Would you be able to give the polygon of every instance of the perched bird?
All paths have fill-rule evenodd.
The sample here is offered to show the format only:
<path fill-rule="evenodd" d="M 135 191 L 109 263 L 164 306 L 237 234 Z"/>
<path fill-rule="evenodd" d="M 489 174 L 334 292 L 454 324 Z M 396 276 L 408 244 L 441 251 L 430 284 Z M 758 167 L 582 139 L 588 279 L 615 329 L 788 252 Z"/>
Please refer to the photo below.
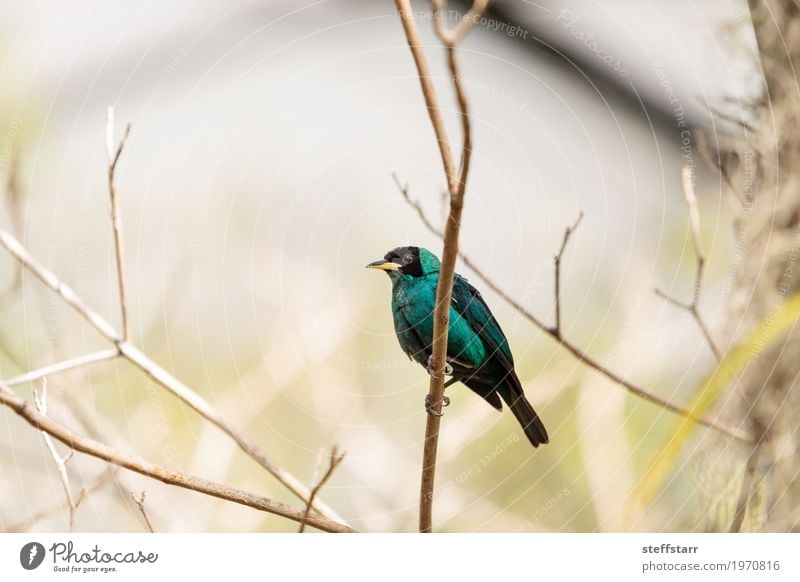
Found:
<path fill-rule="evenodd" d="M 513 358 L 505 335 L 479 292 L 464 277 L 455 274 L 449 319 L 446 374 L 452 377 L 444 386 L 457 382 L 463 383 L 497 409 L 502 410 L 501 399 L 508 405 L 534 447 L 548 443 L 548 436 L 543 424 L 525 396 L 520 381 L 515 372 Z M 388 252 L 383 259 L 368 264 L 367 268 L 380 269 L 388 274 L 392 283 L 392 308 L 395 331 L 401 347 L 408 356 L 431 371 L 434 312 L 440 265 L 439 259 L 427 249 L 410 246 L 396 248 Z M 432 414 L 431 404 L 426 398 L 426 409 Z M 443 404 L 450 404 L 447 398 Z"/>

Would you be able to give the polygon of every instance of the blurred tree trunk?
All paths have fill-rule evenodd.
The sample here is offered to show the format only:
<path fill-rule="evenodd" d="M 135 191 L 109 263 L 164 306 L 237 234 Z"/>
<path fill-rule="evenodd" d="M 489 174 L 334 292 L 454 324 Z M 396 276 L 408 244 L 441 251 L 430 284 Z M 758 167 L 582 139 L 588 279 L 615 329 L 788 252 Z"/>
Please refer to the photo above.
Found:
<path fill-rule="evenodd" d="M 780 309 L 800 288 L 800 88 L 797 75 L 800 71 L 800 5 L 794 0 L 748 0 L 762 76 L 762 96 L 737 114 L 748 121 L 735 145 L 717 149 L 714 157 L 723 175 L 727 177 L 743 206 L 735 224 L 736 250 L 731 268 L 729 318 L 726 336 L 730 347 L 742 341 L 758 324 L 772 325 Z M 726 490 L 716 492 L 719 504 L 708 518 L 707 529 L 742 531 L 797 531 L 800 527 L 800 434 L 797 427 L 800 416 L 800 394 L 798 378 L 800 374 L 800 334 L 793 326 L 787 335 L 772 345 L 763 345 L 751 356 L 744 372 L 720 403 L 721 413 L 733 421 L 745 421 L 745 425 L 756 437 L 758 445 L 735 450 L 732 469 L 718 469 L 715 481 Z"/>

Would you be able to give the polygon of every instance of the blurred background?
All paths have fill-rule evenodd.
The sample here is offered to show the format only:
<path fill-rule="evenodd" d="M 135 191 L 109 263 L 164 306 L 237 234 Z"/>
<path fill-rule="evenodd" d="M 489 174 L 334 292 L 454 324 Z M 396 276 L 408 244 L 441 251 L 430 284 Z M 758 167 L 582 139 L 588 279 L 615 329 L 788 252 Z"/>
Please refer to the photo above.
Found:
<path fill-rule="evenodd" d="M 397 191 L 394 172 L 437 224 L 444 218 L 444 176 L 415 71 L 393 3 L 343 0 L 337 2 L 239 1 L 226 6 L 191 2 L 29 2 L 6 0 L 0 30 L 0 184 L 16 176 L 18 196 L 3 195 L 3 226 L 15 229 L 28 248 L 112 322 L 119 322 L 107 185 L 105 108 L 115 106 L 118 136 L 127 121 L 133 125 L 117 174 L 126 249 L 129 302 L 134 343 L 206 398 L 299 479 L 311 486 L 333 443 L 348 455 L 320 496 L 352 525 L 367 531 L 415 531 L 428 375 L 404 356 L 393 334 L 388 279 L 363 267 L 400 243 L 442 249 Z M 690 300 L 696 266 L 680 172 L 685 164 L 697 171 L 702 237 L 709 259 L 702 313 L 719 338 L 729 319 L 737 204 L 717 173 L 705 171 L 694 130 L 725 137 L 739 128 L 714 114 L 728 103 L 753 99 L 760 87 L 750 15 L 746 2 L 498 1 L 460 47 L 460 60 L 473 115 L 474 153 L 460 247 L 513 297 L 547 322 L 553 321 L 553 259 L 567 225 L 586 213 L 563 261 L 563 325 L 566 336 L 624 376 L 678 403 L 687 401 L 715 362 L 692 317 L 653 294 L 656 287 Z M 500 414 L 459 384 L 448 390 L 453 402 L 442 421 L 434 521 L 441 531 L 703 531 L 722 528 L 711 513 L 730 511 L 732 479 L 706 480 L 711 461 L 686 463 L 670 475 L 654 502 L 633 512 L 625 508 L 638 480 L 674 425 L 675 415 L 629 394 L 572 358 L 459 265 L 459 270 L 480 288 L 507 333 L 527 395 L 549 428 L 551 444 L 533 451 L 508 412 Z M 50 416 L 147 459 L 292 503 L 300 503 L 220 432 L 125 362 L 115 360 L 51 377 Z M 117 479 L 104 478 L 105 464 L 78 454 L 68 465 L 73 488 L 92 487 L 76 514 L 76 531 L 141 531 L 142 521 L 127 492 L 147 490 L 147 509 L 157 531 L 295 531 L 294 523 L 121 472 Z M 34 278 L 26 275 L 0 308 L 0 374 L 3 378 L 107 346 L 107 342 Z M 56 468 L 36 431 L 7 410 L 0 413 L 0 528 L 64 531 L 69 521 Z M 454 142 L 460 141 L 456 108 L 427 3 L 417 2 L 415 11 Z M 715 448 L 714 460 L 740 453 L 735 444 L 701 427 L 692 435 L 691 450 Z M 11 288 L 16 275 L 13 258 L 0 252 L 0 285 Z M 34 385 L 19 388 L 28 399 Z"/>

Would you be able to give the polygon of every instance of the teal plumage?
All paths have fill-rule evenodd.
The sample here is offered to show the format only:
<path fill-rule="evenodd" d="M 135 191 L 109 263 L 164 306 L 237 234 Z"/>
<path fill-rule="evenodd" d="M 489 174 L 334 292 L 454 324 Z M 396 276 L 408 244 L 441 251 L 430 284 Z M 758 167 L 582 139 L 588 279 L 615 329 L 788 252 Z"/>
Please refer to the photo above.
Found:
<path fill-rule="evenodd" d="M 481 295 L 464 277 L 456 274 L 453 286 L 448 333 L 447 361 L 452 370 L 450 384 L 456 381 L 462 382 L 500 411 L 503 399 L 520 423 L 533 446 L 547 443 L 549 439 L 543 424 L 525 397 L 520 381 L 515 372 L 513 357 L 506 337 Z M 440 262 L 429 250 L 417 247 L 400 247 L 389 252 L 382 260 L 374 262 L 367 266 L 387 271 L 392 281 L 392 308 L 395 331 L 401 347 L 408 356 L 427 368 L 429 361 L 433 336 L 433 319 Z"/>

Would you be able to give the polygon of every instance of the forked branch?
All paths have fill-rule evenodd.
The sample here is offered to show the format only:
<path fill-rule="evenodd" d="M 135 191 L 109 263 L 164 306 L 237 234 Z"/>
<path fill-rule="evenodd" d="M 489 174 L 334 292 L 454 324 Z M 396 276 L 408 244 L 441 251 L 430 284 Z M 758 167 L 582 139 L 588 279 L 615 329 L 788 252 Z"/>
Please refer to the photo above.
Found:
<path fill-rule="evenodd" d="M 670 303 L 688 312 L 696 322 L 717 362 L 722 362 L 722 352 L 716 344 L 704 319 L 699 310 L 699 305 L 705 284 L 705 275 L 706 257 L 702 245 L 700 229 L 700 219 L 697 201 L 694 191 L 693 172 L 689 166 L 684 166 L 682 173 L 683 190 L 689 211 L 689 223 L 697 264 L 692 298 L 690 302 L 683 302 L 674 298 L 667 293 L 658 289 L 655 290 L 656 294 L 663 298 Z"/>
<path fill-rule="evenodd" d="M 555 325 L 552 329 L 553 334 L 557 339 L 561 339 L 562 335 L 561 326 L 561 262 L 568 243 L 571 237 L 577 229 L 584 216 L 583 212 L 579 212 L 579 214 L 572 226 L 566 227 L 561 246 L 554 258 L 554 264 L 555 270 L 554 277 L 555 297 L 554 295 L 555 307 Z"/>
<path fill-rule="evenodd" d="M 122 236 L 122 227 L 119 209 L 117 191 L 115 180 L 115 172 L 126 141 L 130 133 L 131 125 L 126 126 L 123 135 L 115 149 L 114 144 L 114 107 L 109 107 L 107 111 L 106 141 L 109 164 L 108 169 L 108 187 L 109 191 L 111 220 L 114 237 L 114 242 L 116 262 L 116 267 L 122 324 L 122 340 L 127 341 L 130 337 L 130 330 L 128 318 L 128 309 L 126 293 L 124 254 L 124 248 Z"/>
<path fill-rule="evenodd" d="M 435 28 L 437 35 L 447 51 L 447 62 L 460 113 L 463 138 L 459 170 L 457 170 L 431 74 L 417 29 L 409 0 L 395 0 L 409 48 L 416 66 L 420 85 L 439 148 L 449 192 L 449 212 L 443 236 L 444 244 L 437 288 L 434 316 L 432 355 L 430 366 L 432 371 L 427 402 L 431 403 L 426 425 L 420 493 L 420 511 L 419 528 L 421 532 L 431 532 L 434 484 L 442 405 L 444 397 L 444 383 L 450 306 L 458 249 L 458 243 L 466 184 L 472 153 L 472 133 L 467 99 L 461 81 L 455 47 L 475 20 L 486 8 L 488 1 L 478 0 L 473 3 L 469 13 L 472 17 L 467 20 L 454 32 L 445 31 L 440 12 L 446 9 L 446 2 L 439 0 L 433 2 Z"/>

